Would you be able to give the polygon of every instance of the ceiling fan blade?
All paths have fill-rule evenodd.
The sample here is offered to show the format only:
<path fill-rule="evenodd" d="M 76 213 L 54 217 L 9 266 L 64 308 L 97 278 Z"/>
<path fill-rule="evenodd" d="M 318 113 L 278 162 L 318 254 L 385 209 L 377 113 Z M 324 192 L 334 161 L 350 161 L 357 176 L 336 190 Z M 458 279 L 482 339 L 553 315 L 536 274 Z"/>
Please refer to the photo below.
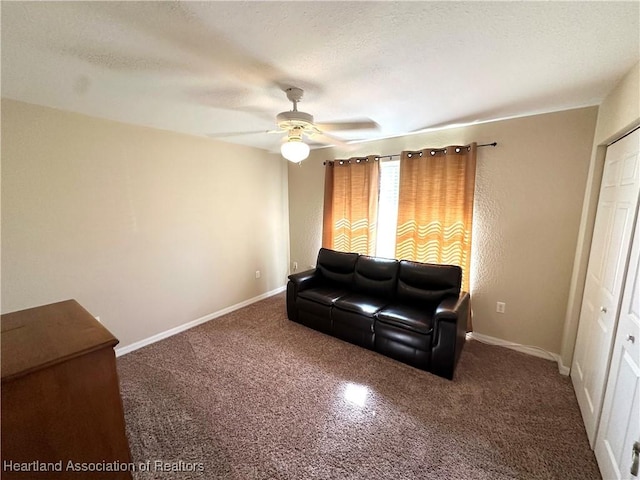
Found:
<path fill-rule="evenodd" d="M 374 121 L 370 119 L 364 118 L 362 119 L 358 119 L 351 121 L 325 122 L 316 123 L 315 125 L 319 130 L 326 131 L 340 131 L 355 130 L 374 129 L 378 129 L 379 125 Z"/>
<path fill-rule="evenodd" d="M 318 133 L 313 133 L 308 136 L 313 140 L 320 142 L 325 144 L 343 147 L 347 147 L 349 145 L 345 141 L 332 135 L 320 132 Z"/>
<path fill-rule="evenodd" d="M 283 130 L 259 130 L 255 131 L 231 132 L 209 133 L 205 136 L 212 138 L 221 138 L 235 136 L 249 135 L 266 133 L 270 134 L 271 133 L 283 133 Z"/>

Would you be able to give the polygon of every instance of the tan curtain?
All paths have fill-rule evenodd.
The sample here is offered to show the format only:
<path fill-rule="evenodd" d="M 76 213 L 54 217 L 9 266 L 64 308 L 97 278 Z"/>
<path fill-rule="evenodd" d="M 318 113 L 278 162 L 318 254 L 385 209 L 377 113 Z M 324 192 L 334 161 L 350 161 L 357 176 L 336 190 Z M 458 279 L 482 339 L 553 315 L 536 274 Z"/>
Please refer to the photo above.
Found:
<path fill-rule="evenodd" d="M 467 146 L 450 146 L 443 149 L 426 149 L 416 152 L 401 152 L 397 239 L 396 244 L 396 257 L 420 262 L 458 265 L 463 269 L 462 289 L 469 292 L 469 274 L 471 250 L 473 205 L 475 180 L 477 145 L 474 143 Z"/>
<path fill-rule="evenodd" d="M 371 156 L 360 158 L 356 158 L 326 162 L 325 169 L 325 189 L 323 223 L 323 247 L 346 252 L 355 252 L 367 255 L 374 255 L 376 246 L 376 230 L 379 182 L 379 163 L 376 156 Z"/>

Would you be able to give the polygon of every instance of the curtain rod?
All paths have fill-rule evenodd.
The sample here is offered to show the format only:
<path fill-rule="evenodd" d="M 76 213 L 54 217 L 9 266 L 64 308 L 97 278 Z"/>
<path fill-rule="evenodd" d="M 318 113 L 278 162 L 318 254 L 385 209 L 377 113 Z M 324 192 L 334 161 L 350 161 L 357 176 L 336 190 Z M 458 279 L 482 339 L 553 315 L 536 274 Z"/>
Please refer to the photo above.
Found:
<path fill-rule="evenodd" d="M 384 159 L 400 158 L 401 154 L 392 154 L 388 155 L 376 155 L 376 159 L 381 159 L 386 158 Z M 477 148 L 484 147 L 495 147 L 497 146 L 497 142 L 495 141 L 491 143 L 477 145 Z M 327 164 L 326 160 L 323 164 L 323 166 Z M 434 149 L 437 150 L 444 150 L 442 149 Z M 365 158 L 367 157 L 362 157 Z"/>
<path fill-rule="evenodd" d="M 390 158 L 388 159 L 395 158 L 400 158 L 401 154 L 393 154 L 389 155 L 383 155 L 375 156 L 380 159 L 385 158 Z M 487 147 L 492 146 L 490 147 L 495 147 L 497 146 L 497 142 L 493 141 L 495 142 L 490 143 L 477 145 L 477 148 L 483 147 Z M 436 150 L 440 151 L 444 149 L 434 149 L 432 150 Z"/>

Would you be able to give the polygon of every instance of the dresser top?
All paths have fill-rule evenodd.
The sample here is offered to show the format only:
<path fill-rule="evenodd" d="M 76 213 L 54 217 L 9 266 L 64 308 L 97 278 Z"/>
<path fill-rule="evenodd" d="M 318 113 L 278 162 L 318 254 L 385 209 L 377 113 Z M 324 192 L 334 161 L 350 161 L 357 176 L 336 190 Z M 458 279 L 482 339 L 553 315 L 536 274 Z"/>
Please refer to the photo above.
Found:
<path fill-rule="evenodd" d="M 113 348 L 119 341 L 74 299 L 1 315 L 0 319 L 1 335 L 0 333 L 1 372 L 2 382 L 6 381 L 87 353 L 107 347 Z"/>

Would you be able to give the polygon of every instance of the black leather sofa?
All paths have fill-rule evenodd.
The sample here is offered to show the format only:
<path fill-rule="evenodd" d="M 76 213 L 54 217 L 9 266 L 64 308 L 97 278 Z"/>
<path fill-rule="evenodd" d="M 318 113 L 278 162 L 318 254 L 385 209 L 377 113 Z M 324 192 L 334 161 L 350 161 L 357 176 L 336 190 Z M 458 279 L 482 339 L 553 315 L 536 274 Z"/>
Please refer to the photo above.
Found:
<path fill-rule="evenodd" d="M 468 293 L 461 291 L 461 270 L 459 266 L 429 264 L 380 258 L 336 251 L 321 248 L 315 269 L 290 275 L 287 287 L 287 314 L 290 320 L 375 351 L 445 378 L 452 379 L 464 344 L 470 299 Z"/>

